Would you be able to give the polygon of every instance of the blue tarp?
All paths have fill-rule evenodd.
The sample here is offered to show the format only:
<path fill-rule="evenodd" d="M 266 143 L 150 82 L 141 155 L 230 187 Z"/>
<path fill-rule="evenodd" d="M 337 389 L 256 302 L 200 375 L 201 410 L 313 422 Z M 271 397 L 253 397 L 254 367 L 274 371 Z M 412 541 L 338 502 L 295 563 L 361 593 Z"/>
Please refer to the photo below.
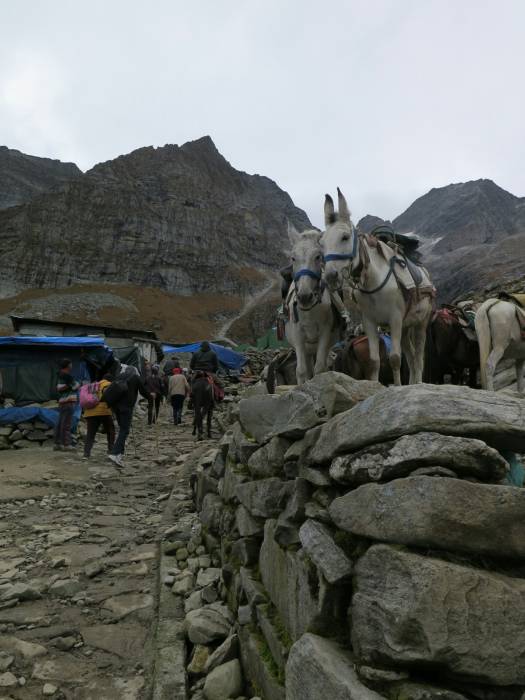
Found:
<path fill-rule="evenodd" d="M 89 337 L 35 336 L 8 336 L 6 337 L 0 337 L 0 345 L 48 345 L 74 347 L 105 346 L 104 338 L 96 337 Z"/>
<path fill-rule="evenodd" d="M 66 356 L 72 361 L 73 367 L 72 375 L 79 381 L 92 381 L 109 368 L 113 360 L 113 354 L 102 337 L 12 336 L 0 338 L 0 370 L 2 374 L 4 395 L 15 400 L 16 405 L 43 403 L 57 398 L 56 388 L 59 363 Z"/>
<path fill-rule="evenodd" d="M 241 353 L 236 352 L 230 349 L 214 343 L 210 343 L 211 347 L 216 353 L 220 363 L 229 369 L 239 369 L 247 362 L 247 358 Z M 189 344 L 188 345 L 178 346 L 163 344 L 162 349 L 164 353 L 194 353 L 200 349 L 201 342 Z"/>
<path fill-rule="evenodd" d="M 22 407 L 0 408 L 0 424 L 15 424 L 27 422 L 35 420 L 41 420 L 51 427 L 55 427 L 58 421 L 58 409 L 35 407 Z M 78 403 L 73 418 L 72 430 L 75 430 L 82 411 Z"/>

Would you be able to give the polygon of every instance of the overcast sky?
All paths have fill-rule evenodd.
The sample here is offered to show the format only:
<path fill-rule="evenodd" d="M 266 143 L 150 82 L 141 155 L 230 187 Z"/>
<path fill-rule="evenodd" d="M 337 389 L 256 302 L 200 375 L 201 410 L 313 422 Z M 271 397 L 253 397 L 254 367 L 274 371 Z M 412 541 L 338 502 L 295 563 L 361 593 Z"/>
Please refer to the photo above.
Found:
<path fill-rule="evenodd" d="M 2 3 L 0 57 L 0 143 L 27 153 L 75 162 L 83 169 L 145 145 L 181 144 L 208 133 L 224 156 L 237 168 L 271 177 L 320 225 L 324 192 L 343 187 L 356 220 L 368 212 L 391 219 L 429 188 L 486 176 L 517 195 L 525 196 L 525 89 L 525 2 L 521 0 L 203 0 L 91 0 L 87 2 L 18 0 Z"/>

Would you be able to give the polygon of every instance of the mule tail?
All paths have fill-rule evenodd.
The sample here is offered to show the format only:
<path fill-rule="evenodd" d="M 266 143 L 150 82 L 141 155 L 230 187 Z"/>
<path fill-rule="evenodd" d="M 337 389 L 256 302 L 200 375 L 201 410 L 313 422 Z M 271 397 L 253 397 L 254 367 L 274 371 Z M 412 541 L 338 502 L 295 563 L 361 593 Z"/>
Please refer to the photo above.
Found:
<path fill-rule="evenodd" d="M 266 382 L 266 387 L 269 394 L 275 393 L 276 383 L 276 370 L 277 358 L 273 358 L 269 364 L 267 373 Z"/>
<path fill-rule="evenodd" d="M 475 318 L 475 328 L 478 338 L 480 361 L 480 372 L 481 384 L 483 389 L 487 389 L 487 367 L 488 359 L 492 349 L 492 343 L 490 321 L 488 313 L 494 304 L 478 309 Z"/>

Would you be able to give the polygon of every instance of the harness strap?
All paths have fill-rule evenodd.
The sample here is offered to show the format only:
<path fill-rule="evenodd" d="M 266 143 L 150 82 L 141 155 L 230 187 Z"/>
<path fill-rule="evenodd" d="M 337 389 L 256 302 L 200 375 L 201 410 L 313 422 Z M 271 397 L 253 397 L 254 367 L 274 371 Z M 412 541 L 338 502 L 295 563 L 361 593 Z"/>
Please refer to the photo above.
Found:
<path fill-rule="evenodd" d="M 355 228 L 352 228 L 353 242 L 352 252 L 348 254 L 338 253 L 329 253 L 324 256 L 324 262 L 336 261 L 347 260 L 352 260 L 356 257 L 357 253 L 358 241 L 358 236 Z"/>
<path fill-rule="evenodd" d="M 293 279 L 296 282 L 302 277 L 306 276 L 314 279 L 320 281 L 321 279 L 321 273 L 318 273 L 310 269 L 306 268 L 302 268 L 295 274 Z"/>
<path fill-rule="evenodd" d="M 401 267 L 406 267 L 405 261 L 400 258 L 394 256 L 390 259 L 389 266 L 389 270 L 385 278 L 381 284 L 371 290 L 367 290 L 360 287 L 357 288 L 360 293 L 367 294 L 373 294 L 383 289 L 389 280 L 391 276 L 394 272 L 394 267 L 397 261 Z"/>

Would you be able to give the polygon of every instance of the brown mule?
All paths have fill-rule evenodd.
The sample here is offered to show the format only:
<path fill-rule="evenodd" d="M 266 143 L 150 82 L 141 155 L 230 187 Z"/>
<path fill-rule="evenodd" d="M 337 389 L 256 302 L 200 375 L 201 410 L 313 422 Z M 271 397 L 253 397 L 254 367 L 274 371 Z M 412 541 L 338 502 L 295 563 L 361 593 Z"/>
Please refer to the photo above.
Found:
<path fill-rule="evenodd" d="M 468 373 L 468 386 L 475 388 L 477 384 L 477 373 L 480 367 L 478 342 L 467 337 L 455 313 L 448 308 L 443 308 L 436 311 L 428 328 L 424 378 L 428 383 L 444 384 L 445 375 L 449 374 L 453 384 L 463 384 L 466 370 Z"/>

